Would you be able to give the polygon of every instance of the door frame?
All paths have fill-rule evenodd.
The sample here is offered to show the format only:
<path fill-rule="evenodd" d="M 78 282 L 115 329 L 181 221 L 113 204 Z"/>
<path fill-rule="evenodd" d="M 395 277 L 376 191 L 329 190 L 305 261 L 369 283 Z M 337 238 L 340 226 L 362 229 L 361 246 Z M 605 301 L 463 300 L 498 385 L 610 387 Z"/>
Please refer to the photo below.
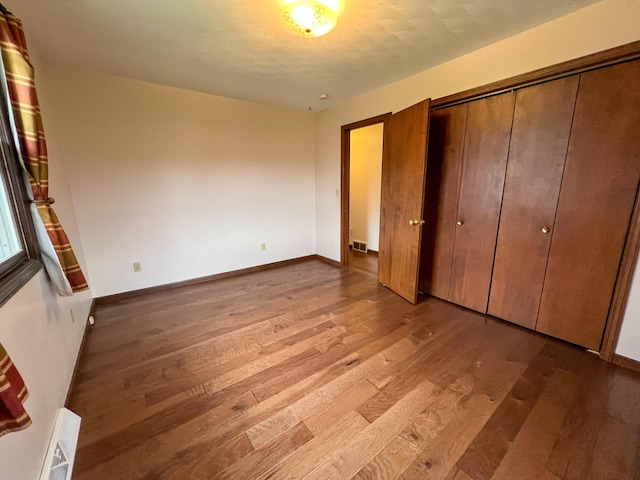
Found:
<path fill-rule="evenodd" d="M 389 112 L 384 114 L 341 126 L 341 218 L 340 249 L 340 264 L 342 267 L 347 266 L 348 262 L 349 238 L 349 233 L 350 191 L 350 152 L 351 142 L 350 135 L 352 130 L 382 123 L 383 125 L 383 141 L 382 162 L 385 163 L 384 132 L 393 113 Z"/>

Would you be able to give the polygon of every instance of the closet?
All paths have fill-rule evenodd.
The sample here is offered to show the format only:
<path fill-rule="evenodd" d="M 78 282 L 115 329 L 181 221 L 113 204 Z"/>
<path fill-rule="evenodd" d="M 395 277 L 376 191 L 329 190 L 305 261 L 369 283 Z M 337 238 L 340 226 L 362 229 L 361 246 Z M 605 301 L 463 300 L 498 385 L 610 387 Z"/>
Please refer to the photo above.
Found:
<path fill-rule="evenodd" d="M 640 180 L 640 90 L 640 63 L 637 59 L 432 111 L 425 196 L 425 225 L 422 241 L 419 286 L 422 291 L 452 302 L 596 350 L 600 348 Z"/>

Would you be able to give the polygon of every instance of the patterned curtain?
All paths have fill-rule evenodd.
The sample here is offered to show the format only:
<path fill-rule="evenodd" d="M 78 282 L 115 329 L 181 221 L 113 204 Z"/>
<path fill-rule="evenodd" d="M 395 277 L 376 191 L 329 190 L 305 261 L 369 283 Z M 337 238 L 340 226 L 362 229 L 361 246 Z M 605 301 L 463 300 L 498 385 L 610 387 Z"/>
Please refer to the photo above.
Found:
<path fill-rule="evenodd" d="M 28 392 L 20 375 L 15 366 L 3 347 L 0 344 L 0 437 L 7 433 L 25 429 L 32 423 L 30 417 L 26 412 L 23 405 L 27 398 Z"/>
<path fill-rule="evenodd" d="M 32 191 L 32 212 L 44 265 L 58 293 L 62 295 L 70 295 L 89 288 L 65 233 L 51 205 L 53 201 L 48 195 L 48 162 L 47 149 L 40 110 L 34 82 L 34 71 L 29 59 L 25 37 L 21 21 L 0 5 L 0 43 L 6 84 L 13 111 L 13 122 L 17 135 L 17 142 L 23 168 Z"/>

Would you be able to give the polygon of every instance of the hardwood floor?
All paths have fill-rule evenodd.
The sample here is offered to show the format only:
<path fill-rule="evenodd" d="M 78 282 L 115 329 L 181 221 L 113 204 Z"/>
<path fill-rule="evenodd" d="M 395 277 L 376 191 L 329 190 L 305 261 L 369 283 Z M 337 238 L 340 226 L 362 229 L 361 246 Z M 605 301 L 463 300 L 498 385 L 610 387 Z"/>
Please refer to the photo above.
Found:
<path fill-rule="evenodd" d="M 640 480 L 640 375 L 604 362 L 575 347 L 429 297 L 414 306 L 377 284 L 370 257 L 354 258 L 349 268 L 340 269 L 315 261 L 137 297 L 98 307 L 69 407 L 83 417 L 74 480 L 139 479 L 364 479 L 523 480 Z"/>

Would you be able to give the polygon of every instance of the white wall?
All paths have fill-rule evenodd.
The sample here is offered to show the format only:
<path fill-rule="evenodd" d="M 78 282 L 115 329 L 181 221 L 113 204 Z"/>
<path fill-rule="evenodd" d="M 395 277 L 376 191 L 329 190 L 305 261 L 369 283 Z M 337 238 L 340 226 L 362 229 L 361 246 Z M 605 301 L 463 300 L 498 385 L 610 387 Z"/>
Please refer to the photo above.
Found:
<path fill-rule="evenodd" d="M 310 113 L 230 99 L 137 81 L 57 67 L 47 66 L 40 74 L 43 89 L 51 100 L 47 115 L 48 136 L 65 161 L 90 275 L 89 279 L 96 297 L 220 273 L 315 253 L 315 193 L 313 148 L 314 118 Z M 142 261 L 142 273 L 133 273 L 132 262 Z"/>
<path fill-rule="evenodd" d="M 0 340 L 17 366 L 30 392 L 26 408 L 34 423 L 24 431 L 11 433 L 0 438 L 0 478 L 9 480 L 33 480 L 38 478 L 52 431 L 57 411 L 64 404 L 89 310 L 92 296 L 90 291 L 80 293 L 70 297 L 59 297 L 51 288 L 45 273 L 41 271 L 0 309 Z M 83 252 L 70 193 L 66 178 L 64 163 L 55 148 L 49 150 L 50 193 L 56 200 L 55 209 L 68 235 L 83 270 L 87 273 Z M 43 110 L 50 102 L 41 93 L 40 98 Z M 69 309 L 73 309 L 75 323 L 71 318 Z M 45 126 L 49 117 L 44 115 Z"/>
<path fill-rule="evenodd" d="M 594 5 L 440 65 L 398 82 L 376 90 L 318 114 L 316 121 L 316 249 L 318 254 L 337 260 L 340 254 L 340 199 L 335 197 L 335 190 L 340 184 L 340 126 L 392 111 L 397 111 L 427 98 L 436 98 L 617 46 L 640 40 L 640 2 L 636 0 L 605 0 Z M 640 315 L 628 315 L 625 320 L 624 341 L 632 333 L 631 324 L 640 329 Z M 628 339 L 634 345 L 626 356 L 640 360 L 640 339 L 636 336 Z"/>
<path fill-rule="evenodd" d="M 639 268 L 637 265 L 632 284 L 629 300 L 627 305 L 623 323 L 621 330 L 618 344 L 616 350 L 617 354 L 640 361 L 640 279 Z"/>
<path fill-rule="evenodd" d="M 350 240 L 356 240 L 368 242 L 368 250 L 379 251 L 380 210 L 383 134 L 383 124 L 376 124 L 370 126 L 352 130 L 350 138 L 350 227 Z"/>

